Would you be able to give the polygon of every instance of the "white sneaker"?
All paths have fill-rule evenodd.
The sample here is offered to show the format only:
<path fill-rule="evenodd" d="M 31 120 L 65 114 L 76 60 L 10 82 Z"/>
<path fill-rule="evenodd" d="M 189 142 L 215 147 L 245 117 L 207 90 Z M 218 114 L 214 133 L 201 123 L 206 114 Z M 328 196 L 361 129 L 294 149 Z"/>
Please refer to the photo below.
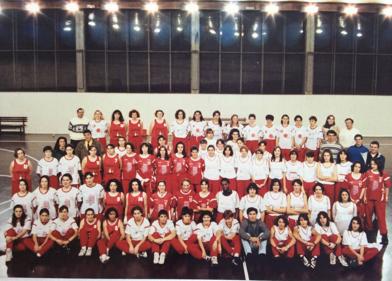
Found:
<path fill-rule="evenodd" d="M 157 252 L 154 253 L 153 264 L 158 264 L 160 257 L 159 253 Z"/>
<path fill-rule="evenodd" d="M 92 248 L 90 247 L 88 247 L 86 252 L 85 255 L 86 256 L 91 256 L 92 254 Z"/>
<path fill-rule="evenodd" d="M 35 255 L 39 258 L 42 257 L 40 253 L 38 253 Z"/>
<path fill-rule="evenodd" d="M 309 266 L 313 269 L 315 269 L 317 264 L 317 257 L 312 257 L 310 263 L 311 265 Z"/>
<path fill-rule="evenodd" d="M 211 265 L 214 266 L 218 265 L 218 258 L 215 256 L 214 255 L 211 259 Z"/>
<path fill-rule="evenodd" d="M 12 250 L 8 248 L 6 250 L 6 262 L 10 262 L 12 260 L 13 256 Z"/>
<path fill-rule="evenodd" d="M 147 252 L 145 251 L 141 253 L 140 254 L 139 256 L 143 258 L 147 258 L 148 256 Z"/>
<path fill-rule="evenodd" d="M 160 256 L 159 260 L 159 264 L 163 265 L 165 262 L 166 254 L 165 253 L 161 253 Z"/>
<path fill-rule="evenodd" d="M 334 253 L 330 253 L 329 257 L 330 261 L 330 265 L 336 265 L 336 255 Z"/>
<path fill-rule="evenodd" d="M 80 257 L 85 255 L 87 250 L 86 251 L 86 247 L 82 247 L 80 250 L 79 254 L 78 255 L 79 257 L 80 255 Z"/>
<path fill-rule="evenodd" d="M 101 263 L 105 263 L 106 261 L 106 257 L 105 256 L 107 255 L 104 254 L 100 256 L 99 257 L 99 258 L 101 262 Z"/>
<path fill-rule="evenodd" d="M 309 260 L 305 257 L 307 256 L 302 256 L 302 259 L 301 257 L 303 264 L 307 267 L 311 266 L 310 265 Z"/>
<path fill-rule="evenodd" d="M 348 267 L 349 266 L 344 256 L 342 255 L 338 257 L 338 259 L 341 265 L 345 267 Z"/>

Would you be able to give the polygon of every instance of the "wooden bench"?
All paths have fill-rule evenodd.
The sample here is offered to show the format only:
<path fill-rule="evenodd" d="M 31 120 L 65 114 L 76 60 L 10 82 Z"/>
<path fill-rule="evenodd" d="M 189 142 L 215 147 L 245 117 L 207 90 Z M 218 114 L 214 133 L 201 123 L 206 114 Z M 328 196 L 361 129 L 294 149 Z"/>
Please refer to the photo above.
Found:
<path fill-rule="evenodd" d="M 0 117 L 0 134 L 6 131 L 7 132 L 16 132 L 20 134 L 25 134 L 25 129 L 27 121 L 27 117 Z"/>

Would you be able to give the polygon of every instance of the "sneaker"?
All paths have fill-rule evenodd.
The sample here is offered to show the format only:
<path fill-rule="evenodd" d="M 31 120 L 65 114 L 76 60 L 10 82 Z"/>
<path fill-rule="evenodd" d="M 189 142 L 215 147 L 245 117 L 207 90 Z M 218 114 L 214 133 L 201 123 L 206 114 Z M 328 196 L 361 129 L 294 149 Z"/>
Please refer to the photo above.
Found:
<path fill-rule="evenodd" d="M 35 255 L 39 258 L 43 256 L 39 253 L 38 253 Z"/>
<path fill-rule="evenodd" d="M 317 264 L 317 257 L 313 257 L 311 259 L 310 266 L 312 269 L 316 269 L 315 268 Z"/>
<path fill-rule="evenodd" d="M 159 253 L 156 252 L 154 253 L 153 264 L 158 264 L 160 257 Z"/>
<path fill-rule="evenodd" d="M 310 265 L 309 260 L 305 257 L 307 256 L 302 256 L 301 258 L 304 265 L 304 266 L 309 267 Z"/>
<path fill-rule="evenodd" d="M 382 235 L 381 244 L 384 245 L 388 245 L 389 242 L 388 237 L 387 235 Z"/>
<path fill-rule="evenodd" d="M 210 256 L 206 256 L 204 259 L 207 261 L 210 261 L 211 259 L 211 257 Z"/>
<path fill-rule="evenodd" d="M 86 251 L 85 256 L 91 256 L 92 254 L 92 248 L 90 247 L 88 247 Z"/>
<path fill-rule="evenodd" d="M 163 265 L 165 262 L 166 254 L 165 253 L 161 253 L 159 259 L 159 264 Z"/>
<path fill-rule="evenodd" d="M 147 252 L 145 251 L 141 253 L 140 254 L 139 256 L 143 258 L 147 258 L 148 256 Z"/>
<path fill-rule="evenodd" d="M 126 256 L 126 252 L 122 251 L 121 254 L 122 256 Z"/>
<path fill-rule="evenodd" d="M 344 256 L 342 255 L 338 257 L 338 259 L 341 265 L 345 267 L 348 267 L 349 265 L 346 260 Z"/>
<path fill-rule="evenodd" d="M 218 264 L 218 258 L 215 256 L 211 258 L 211 265 L 213 266 L 217 266 Z"/>
<path fill-rule="evenodd" d="M 232 260 L 232 264 L 236 266 L 240 265 L 241 261 L 242 260 L 238 257 L 234 257 Z"/>
<path fill-rule="evenodd" d="M 110 256 L 109 258 L 108 256 L 104 254 L 99 257 L 99 258 L 102 264 L 103 263 L 104 264 L 105 263 L 109 260 Z"/>
<path fill-rule="evenodd" d="M 86 247 L 82 247 L 80 250 L 79 254 L 77 255 L 80 257 L 85 255 L 87 250 Z"/>
<path fill-rule="evenodd" d="M 330 253 L 329 257 L 330 261 L 330 265 L 336 265 L 336 255 L 334 253 Z"/>
<path fill-rule="evenodd" d="M 6 250 L 6 262 L 10 262 L 12 260 L 13 256 L 12 250 L 8 248 Z"/>

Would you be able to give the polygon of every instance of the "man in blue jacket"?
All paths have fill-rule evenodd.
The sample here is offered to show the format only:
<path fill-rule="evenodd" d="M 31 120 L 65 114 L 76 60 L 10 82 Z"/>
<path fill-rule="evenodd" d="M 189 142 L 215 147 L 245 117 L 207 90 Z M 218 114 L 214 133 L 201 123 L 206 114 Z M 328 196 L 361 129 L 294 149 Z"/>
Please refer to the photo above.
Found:
<path fill-rule="evenodd" d="M 369 152 L 368 148 L 366 148 L 363 144 L 363 136 L 359 134 L 358 134 L 354 136 L 355 143 L 354 145 L 349 147 L 347 151 L 348 156 L 349 160 L 353 163 L 357 161 L 361 163 L 362 167 L 361 173 L 366 171 L 366 162 L 367 156 Z"/>

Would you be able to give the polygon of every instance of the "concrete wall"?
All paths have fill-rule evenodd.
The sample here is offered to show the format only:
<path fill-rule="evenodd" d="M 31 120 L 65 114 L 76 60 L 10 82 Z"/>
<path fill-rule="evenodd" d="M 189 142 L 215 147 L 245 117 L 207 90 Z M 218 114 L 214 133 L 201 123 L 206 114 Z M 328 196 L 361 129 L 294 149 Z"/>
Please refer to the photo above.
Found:
<path fill-rule="evenodd" d="M 0 116 L 28 116 L 27 133 L 48 134 L 48 133 L 59 134 L 67 133 L 68 120 L 75 115 L 76 108 L 81 107 L 85 108 L 87 116 L 91 117 L 95 109 L 102 110 L 106 119 L 110 119 L 110 115 L 114 109 L 120 109 L 126 117 L 129 110 L 135 108 L 139 110 L 146 127 L 151 121 L 155 110 L 160 108 L 165 111 L 167 119 L 171 122 L 174 118 L 174 111 L 182 107 L 189 116 L 197 109 L 202 111 L 204 116 L 211 116 L 212 112 L 217 109 L 221 111 L 223 117 L 229 117 L 235 112 L 241 117 L 245 117 L 250 113 L 255 113 L 258 119 L 258 123 L 263 124 L 265 114 L 272 113 L 279 120 L 282 113 L 287 113 L 292 118 L 297 114 L 302 114 L 307 125 L 307 118 L 311 115 L 317 115 L 320 124 L 324 123 L 327 114 L 334 114 L 340 127 L 344 125 L 344 119 L 351 116 L 355 121 L 355 125 L 365 136 L 392 136 L 392 96 L 334 96 L 324 95 L 320 96 L 290 95 L 232 95 L 150 94 L 140 94 L 84 93 L 12 92 L 1 92 L 0 97 Z"/>

